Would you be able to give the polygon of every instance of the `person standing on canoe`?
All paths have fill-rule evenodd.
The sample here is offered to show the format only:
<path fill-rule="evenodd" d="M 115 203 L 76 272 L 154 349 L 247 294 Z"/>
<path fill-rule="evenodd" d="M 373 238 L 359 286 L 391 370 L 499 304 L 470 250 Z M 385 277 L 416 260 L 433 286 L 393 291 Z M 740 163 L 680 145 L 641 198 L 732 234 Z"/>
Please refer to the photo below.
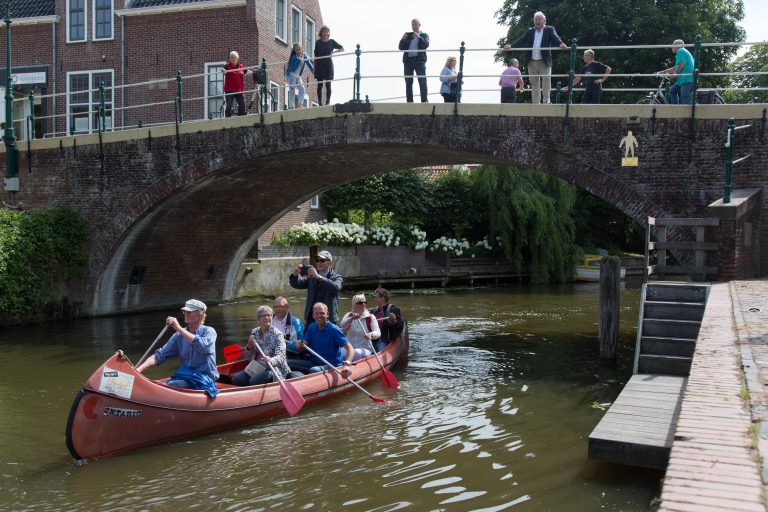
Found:
<path fill-rule="evenodd" d="M 149 368 L 161 365 L 170 358 L 178 357 L 182 365 L 180 369 L 165 384 L 173 387 L 197 389 L 207 389 L 211 385 L 215 389 L 215 382 L 219 376 L 215 358 L 217 333 L 212 327 L 203 325 L 206 317 L 207 306 L 201 301 L 194 299 L 189 299 L 182 308 L 186 328 L 181 326 L 176 317 L 168 316 L 165 323 L 176 331 L 164 346 L 159 349 L 135 370 L 140 373 Z"/>
<path fill-rule="evenodd" d="M 334 366 L 339 366 L 343 364 L 350 364 L 354 354 L 354 349 L 340 328 L 329 321 L 328 308 L 324 303 L 318 302 L 313 307 L 314 322 L 308 326 L 305 332 L 304 340 L 297 343 L 299 349 L 303 350 L 305 344 Z M 289 360 L 288 364 L 292 369 L 308 373 L 315 373 L 330 369 L 320 360 L 310 353 L 309 360 Z M 342 357 L 342 348 L 346 349 L 346 359 Z"/>
<path fill-rule="evenodd" d="M 343 280 L 342 276 L 331 269 L 333 259 L 331 253 L 325 250 L 318 253 L 316 259 L 317 268 L 310 265 L 297 265 L 293 272 L 289 277 L 290 286 L 297 289 L 308 289 L 305 310 L 305 325 L 308 326 L 313 320 L 313 305 L 320 301 L 327 306 L 329 313 L 328 321 L 337 324 L 339 320 L 338 309 L 338 295 L 342 288 Z"/>

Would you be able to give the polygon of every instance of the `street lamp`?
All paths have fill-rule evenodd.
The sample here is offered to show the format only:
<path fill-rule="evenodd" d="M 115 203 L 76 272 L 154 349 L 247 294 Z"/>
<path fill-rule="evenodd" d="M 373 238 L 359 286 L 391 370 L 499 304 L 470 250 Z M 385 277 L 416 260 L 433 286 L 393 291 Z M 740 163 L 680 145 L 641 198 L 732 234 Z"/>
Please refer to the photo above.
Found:
<path fill-rule="evenodd" d="M 6 27 L 6 75 L 5 108 L 5 127 L 3 138 L 6 148 L 6 178 L 4 182 L 5 187 L 5 191 L 14 192 L 19 192 L 19 179 L 17 173 L 17 155 L 15 145 L 15 131 L 13 125 L 13 100 L 11 58 L 11 42 L 10 27 L 11 23 L 10 14 L 10 0 L 7 3 L 6 15 L 4 20 Z"/>

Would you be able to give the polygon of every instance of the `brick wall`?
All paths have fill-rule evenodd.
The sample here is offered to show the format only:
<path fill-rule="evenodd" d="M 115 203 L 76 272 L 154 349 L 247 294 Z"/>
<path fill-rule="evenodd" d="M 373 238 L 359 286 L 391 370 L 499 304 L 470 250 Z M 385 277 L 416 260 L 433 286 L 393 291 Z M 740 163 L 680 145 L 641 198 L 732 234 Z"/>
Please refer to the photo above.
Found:
<path fill-rule="evenodd" d="M 230 50 L 237 50 L 245 66 L 258 65 L 263 57 L 269 62 L 286 61 L 290 51 L 289 45 L 275 37 L 275 0 L 247 0 L 246 5 L 224 8 L 206 8 L 193 11 L 123 17 L 113 16 L 113 40 L 93 40 L 93 2 L 86 2 L 87 16 L 87 41 L 67 43 L 67 23 L 66 0 L 57 0 L 55 10 L 61 20 L 56 24 L 12 25 L 12 66 L 49 65 L 47 93 L 67 93 L 67 73 L 82 71 L 113 71 L 114 86 L 134 84 L 164 78 L 173 79 L 180 70 L 183 77 L 205 73 L 205 63 L 226 62 Z M 128 109 L 114 114 L 114 126 L 134 126 L 140 121 L 145 125 L 161 122 L 172 122 L 174 118 L 175 81 L 114 90 L 114 108 L 160 102 L 170 102 L 165 105 Z M 200 119 L 204 117 L 204 99 L 198 99 L 205 96 L 204 77 L 183 79 L 184 119 Z M 318 0 L 290 0 L 289 5 L 288 31 L 290 35 L 291 25 L 290 7 L 295 6 L 302 11 L 302 39 L 307 15 L 316 22 L 316 30 L 323 24 Z M 67 114 L 67 97 L 61 96 L 54 99 L 46 99 L 44 107 L 48 114 Z M 65 117 L 59 117 L 54 121 L 46 121 L 44 133 L 56 132 L 63 133 L 68 130 Z M 285 82 L 281 64 L 268 68 L 270 80 L 283 86 Z M 5 52 L 5 25 L 0 23 L 0 56 Z M 114 10 L 124 9 L 126 0 L 115 0 Z M 249 76 L 246 80 L 246 89 L 253 89 L 253 81 Z M 310 98 L 314 100 L 314 94 L 309 87 Z M 285 99 L 281 90 L 281 103 Z"/>

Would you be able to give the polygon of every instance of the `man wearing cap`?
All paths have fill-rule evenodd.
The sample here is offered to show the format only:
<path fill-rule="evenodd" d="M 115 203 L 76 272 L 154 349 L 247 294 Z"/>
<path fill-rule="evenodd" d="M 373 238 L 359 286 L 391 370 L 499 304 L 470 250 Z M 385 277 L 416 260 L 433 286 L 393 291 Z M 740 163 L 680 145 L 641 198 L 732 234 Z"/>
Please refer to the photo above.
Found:
<path fill-rule="evenodd" d="M 672 50 L 676 57 L 674 66 L 663 70 L 659 71 L 660 74 L 667 74 L 676 75 L 675 82 L 670 89 L 670 102 L 673 104 L 692 104 L 692 91 L 694 79 L 693 75 L 694 67 L 694 60 L 690 52 L 684 48 L 684 41 L 680 39 L 673 41 Z"/>
<path fill-rule="evenodd" d="M 158 350 L 136 369 L 141 373 L 146 369 L 161 365 L 170 358 L 178 357 L 182 365 L 192 372 L 216 381 L 219 375 L 216 365 L 215 352 L 216 332 L 212 327 L 203 325 L 206 317 L 207 306 L 201 301 L 194 299 L 189 299 L 182 308 L 186 328 L 181 326 L 176 317 L 168 316 L 165 323 L 176 331 L 164 346 Z M 172 387 L 200 389 L 192 384 L 189 379 L 172 378 L 164 383 Z"/>
<path fill-rule="evenodd" d="M 339 322 L 338 307 L 338 295 L 342 288 L 343 277 L 331 269 L 333 259 L 330 252 L 323 250 L 318 253 L 316 259 L 317 268 L 310 266 L 297 265 L 293 272 L 289 277 L 290 286 L 297 289 L 308 289 L 305 309 L 305 320 L 307 327 L 313 320 L 313 313 L 312 308 L 315 303 L 322 302 L 327 306 L 329 311 L 329 321 L 335 324 Z M 301 274 L 304 269 L 304 275 Z"/>

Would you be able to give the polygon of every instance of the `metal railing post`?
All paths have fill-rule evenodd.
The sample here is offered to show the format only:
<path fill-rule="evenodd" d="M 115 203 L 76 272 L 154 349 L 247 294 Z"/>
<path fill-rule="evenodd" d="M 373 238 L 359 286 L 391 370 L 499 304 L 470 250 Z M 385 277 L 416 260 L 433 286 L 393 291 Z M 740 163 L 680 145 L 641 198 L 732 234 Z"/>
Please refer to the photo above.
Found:
<path fill-rule="evenodd" d="M 360 44 L 357 44 L 355 52 L 356 60 L 356 64 L 354 77 L 353 94 L 353 100 L 356 102 L 360 102 L 360 82 L 361 62 L 360 58 L 361 54 Z"/>
<path fill-rule="evenodd" d="M 99 115 L 100 121 L 99 130 L 105 133 L 106 129 L 105 122 L 106 122 L 105 107 L 105 85 L 104 81 L 100 81 L 99 86 L 99 94 L 100 98 L 99 109 Z"/>
<path fill-rule="evenodd" d="M 555 103 L 558 104 L 560 103 L 561 94 L 562 90 L 562 86 L 560 81 L 559 80 L 556 84 L 556 92 Z"/>
<path fill-rule="evenodd" d="M 264 89 L 263 93 L 261 97 L 262 103 L 262 114 L 268 111 L 269 103 L 269 97 L 268 90 L 271 94 L 271 89 L 269 86 L 268 74 L 267 69 L 267 63 L 265 58 L 262 58 L 261 67 L 260 69 L 263 77 L 264 85 L 263 84 Z"/>
<path fill-rule="evenodd" d="M 566 100 L 566 111 L 563 123 L 563 127 L 564 143 L 567 143 L 568 139 L 569 119 L 570 107 L 572 100 L 572 91 L 575 72 L 574 72 L 576 60 L 576 56 L 577 42 L 576 38 L 573 38 L 571 44 L 569 70 L 568 77 L 568 90 Z"/>
<path fill-rule="evenodd" d="M 6 80 L 5 103 L 5 127 L 3 138 L 6 148 L 6 176 L 10 180 L 6 180 L 6 191 L 18 191 L 17 155 L 15 143 L 16 139 L 13 123 L 13 92 L 11 58 L 11 27 L 10 8 L 11 2 L 7 2 L 7 8 L 6 15 L 4 19 L 6 36 Z"/>
<path fill-rule="evenodd" d="M 183 118 L 182 87 L 182 74 L 179 69 L 176 76 L 177 88 L 176 103 L 177 101 L 177 119 L 179 123 L 183 122 Z"/>
<path fill-rule="evenodd" d="M 29 134 L 28 139 L 35 139 L 36 135 L 35 130 L 35 125 L 34 102 L 34 96 L 32 91 L 29 92 L 30 115 L 29 117 L 31 122 L 31 126 L 29 129 Z"/>
<path fill-rule="evenodd" d="M 725 173 L 725 181 L 723 197 L 723 203 L 726 204 L 730 203 L 731 195 L 731 184 L 733 164 L 733 151 L 735 120 L 732 116 L 728 121 L 726 135 L 726 139 L 725 146 L 726 150 Z"/>
<path fill-rule="evenodd" d="M 456 103 L 461 103 L 461 98 L 463 87 L 463 67 L 466 49 L 464 40 L 463 42 L 462 40 L 459 51 L 460 55 L 459 60 L 459 71 L 457 77 L 457 86 Z"/>

